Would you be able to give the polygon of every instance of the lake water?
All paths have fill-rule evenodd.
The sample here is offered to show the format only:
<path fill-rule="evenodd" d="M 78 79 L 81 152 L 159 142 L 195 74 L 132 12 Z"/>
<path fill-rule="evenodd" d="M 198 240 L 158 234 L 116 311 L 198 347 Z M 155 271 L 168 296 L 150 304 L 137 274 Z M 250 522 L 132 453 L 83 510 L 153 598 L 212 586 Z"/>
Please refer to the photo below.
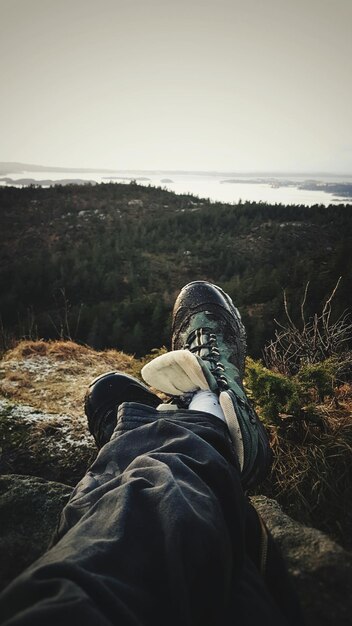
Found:
<path fill-rule="evenodd" d="M 290 186 L 286 185 L 287 177 L 281 179 L 276 176 L 271 178 L 243 176 L 238 175 L 239 182 L 232 183 L 223 181 L 234 179 L 234 175 L 228 177 L 216 174 L 194 174 L 167 172 L 150 172 L 132 171 L 110 174 L 100 172 L 80 173 L 48 171 L 36 172 L 27 171 L 20 174 L 5 174 L 14 181 L 26 178 L 31 178 L 35 181 L 48 180 L 56 181 L 66 179 L 78 179 L 100 183 L 115 182 L 128 182 L 132 179 L 136 179 L 138 184 L 164 187 L 178 194 L 190 193 L 202 198 L 208 198 L 212 201 L 217 201 L 229 203 L 238 203 L 239 200 L 248 201 L 289 204 L 301 204 L 310 206 L 316 204 L 333 204 L 348 203 L 347 199 L 339 198 L 320 190 L 311 190 L 299 189 L 297 185 L 306 179 L 295 176 L 290 177 Z M 352 178 L 326 177 L 317 176 L 316 179 L 322 182 L 352 182 Z"/>

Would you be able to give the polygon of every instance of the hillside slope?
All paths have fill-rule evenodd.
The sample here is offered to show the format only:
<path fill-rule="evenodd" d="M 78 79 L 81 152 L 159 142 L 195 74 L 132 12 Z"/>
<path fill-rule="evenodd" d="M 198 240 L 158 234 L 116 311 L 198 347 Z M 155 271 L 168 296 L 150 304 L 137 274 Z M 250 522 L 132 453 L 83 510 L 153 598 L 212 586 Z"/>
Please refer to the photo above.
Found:
<path fill-rule="evenodd" d="M 176 294 L 185 283 L 195 279 L 207 279 L 223 286 L 240 308 L 247 326 L 249 351 L 252 356 L 259 356 L 265 341 L 273 334 L 273 318 L 283 319 L 283 290 L 287 289 L 289 300 L 295 316 L 307 280 L 311 281 L 306 313 L 314 313 L 341 276 L 342 280 L 335 301 L 336 316 L 352 305 L 352 213 L 351 206 L 288 206 L 247 203 L 232 205 L 215 203 L 189 195 L 179 196 L 163 189 L 132 184 L 104 184 L 45 188 L 0 188 L 0 281 L 1 339 L 7 346 L 11 336 L 37 338 L 73 338 L 99 349 L 113 346 L 131 353 L 144 354 L 155 346 L 169 345 L 169 317 Z"/>

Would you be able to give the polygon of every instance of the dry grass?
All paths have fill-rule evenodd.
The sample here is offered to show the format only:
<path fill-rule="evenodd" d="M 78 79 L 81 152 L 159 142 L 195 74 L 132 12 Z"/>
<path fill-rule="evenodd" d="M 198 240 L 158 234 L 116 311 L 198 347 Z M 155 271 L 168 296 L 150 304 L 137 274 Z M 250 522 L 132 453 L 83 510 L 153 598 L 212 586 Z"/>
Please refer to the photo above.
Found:
<path fill-rule="evenodd" d="M 345 384 L 337 393 L 338 407 L 332 402 L 319 407 L 323 428 L 310 423 L 289 421 L 281 428 L 272 427 L 271 431 L 274 454 L 274 462 L 271 474 L 260 489 L 261 493 L 276 498 L 292 516 L 302 522 L 327 532 L 347 548 L 352 548 L 352 387 Z"/>
<path fill-rule="evenodd" d="M 18 402 L 52 413 L 64 413 L 73 417 L 81 417 L 83 413 L 83 400 L 88 384 L 97 376 L 108 371 L 121 371 L 134 375 L 138 375 L 141 367 L 141 362 L 129 355 L 113 350 L 97 352 L 88 347 L 77 344 L 71 341 L 54 341 L 50 342 L 38 341 L 22 341 L 16 347 L 5 354 L 0 364 L 0 394 L 10 399 L 14 399 Z"/>
<path fill-rule="evenodd" d="M 33 356 L 49 356 L 59 360 L 80 360 L 87 361 L 95 360 L 98 355 L 103 355 L 108 362 L 111 362 L 118 357 L 119 359 L 125 357 L 127 363 L 134 359 L 131 356 L 114 350 L 107 350 L 103 352 L 98 352 L 87 346 L 81 345 L 71 341 L 31 341 L 25 340 L 20 342 L 11 350 L 6 353 L 3 358 L 4 361 L 26 358 Z"/>
<path fill-rule="evenodd" d="M 44 342 L 23 341 L 6 353 L 0 363 L 0 395 L 19 404 L 19 417 L 15 407 L 9 419 L 5 414 L 2 425 L 6 446 L 6 453 L 3 457 L 3 467 L 6 472 L 29 473 L 69 484 L 76 484 L 92 461 L 97 452 L 91 436 L 88 432 L 87 423 L 84 413 L 84 396 L 89 384 L 96 376 L 111 371 L 119 371 L 138 376 L 144 362 L 124 353 L 113 350 L 97 352 L 90 348 L 73 343 L 60 341 Z M 10 418 L 11 429 L 7 429 L 8 423 Z"/>

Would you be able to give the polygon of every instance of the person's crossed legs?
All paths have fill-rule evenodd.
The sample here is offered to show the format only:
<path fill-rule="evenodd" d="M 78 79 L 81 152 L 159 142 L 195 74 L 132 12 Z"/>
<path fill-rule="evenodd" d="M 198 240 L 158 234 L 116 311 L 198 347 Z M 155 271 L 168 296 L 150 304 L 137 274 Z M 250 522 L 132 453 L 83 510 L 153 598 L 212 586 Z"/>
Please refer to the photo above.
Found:
<path fill-rule="evenodd" d="M 239 314 L 229 297 L 216 286 L 200 281 L 188 284 L 181 292 L 175 304 L 172 342 L 174 350 L 152 361 L 143 370 L 144 380 L 170 396 L 171 403 L 165 406 L 151 390 L 135 379 L 119 373 L 110 373 L 93 381 L 86 398 L 86 411 L 90 429 L 100 449 L 97 459 L 75 489 L 69 502 L 63 511 L 53 547 L 9 586 L 0 597 L 0 615 L 7 626 L 56 624 L 121 625 L 216 625 L 221 624 L 264 625 L 302 624 L 299 608 L 287 582 L 287 576 L 270 537 L 247 500 L 245 490 L 259 483 L 269 468 L 271 456 L 265 431 L 247 399 L 241 383 L 245 349 L 244 331 Z"/>

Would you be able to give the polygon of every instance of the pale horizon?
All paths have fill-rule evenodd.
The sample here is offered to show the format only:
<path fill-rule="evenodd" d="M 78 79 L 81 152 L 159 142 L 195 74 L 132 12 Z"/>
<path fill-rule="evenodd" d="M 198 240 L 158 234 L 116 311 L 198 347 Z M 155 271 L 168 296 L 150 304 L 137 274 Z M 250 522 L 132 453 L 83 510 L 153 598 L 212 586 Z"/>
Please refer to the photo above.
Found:
<path fill-rule="evenodd" d="M 0 54 L 4 60 L 1 85 L 0 161 L 25 163 L 66 169 L 243 174 L 329 174 L 345 176 L 352 172 L 352 117 L 350 112 L 352 63 L 352 3 L 348 0 L 265 0 L 181 0 L 176 4 L 167 0 L 67 0 L 0 0 Z"/>
<path fill-rule="evenodd" d="M 109 167 L 104 168 L 98 167 L 91 167 L 87 168 L 81 167 L 72 167 L 61 165 L 52 165 L 40 163 L 24 163 L 17 161 L 0 161 L 0 175 L 3 175 L 2 166 L 20 166 L 24 171 L 33 172 L 36 170 L 30 168 L 38 168 L 38 174 L 40 171 L 47 172 L 77 172 L 96 173 L 100 172 L 113 173 L 123 172 L 146 173 L 154 174 L 159 173 L 168 173 L 189 175 L 220 176 L 286 176 L 307 176 L 312 175 L 317 176 L 352 177 L 352 172 L 315 171 L 311 171 L 263 170 L 226 171 L 218 170 L 192 170 L 170 169 L 138 169 L 140 168 L 116 169 Z M 11 172 L 9 168 L 8 173 L 15 173 L 15 169 Z"/>

